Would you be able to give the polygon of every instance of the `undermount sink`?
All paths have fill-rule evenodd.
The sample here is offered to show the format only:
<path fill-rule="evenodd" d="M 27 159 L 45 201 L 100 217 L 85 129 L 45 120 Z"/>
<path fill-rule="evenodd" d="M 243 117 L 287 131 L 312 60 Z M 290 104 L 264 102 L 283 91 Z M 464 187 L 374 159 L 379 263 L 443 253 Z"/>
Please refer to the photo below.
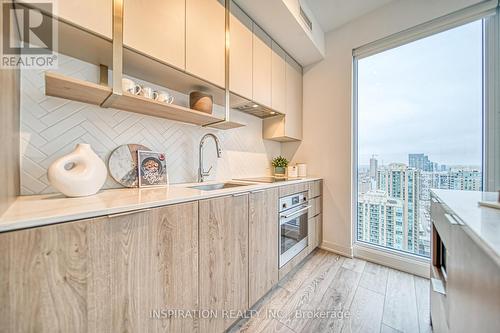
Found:
<path fill-rule="evenodd" d="M 190 186 L 189 188 L 197 189 L 199 190 L 208 191 L 224 189 L 250 185 L 252 184 L 240 183 L 228 182 L 224 182 L 222 183 L 210 184 L 202 185 Z"/>

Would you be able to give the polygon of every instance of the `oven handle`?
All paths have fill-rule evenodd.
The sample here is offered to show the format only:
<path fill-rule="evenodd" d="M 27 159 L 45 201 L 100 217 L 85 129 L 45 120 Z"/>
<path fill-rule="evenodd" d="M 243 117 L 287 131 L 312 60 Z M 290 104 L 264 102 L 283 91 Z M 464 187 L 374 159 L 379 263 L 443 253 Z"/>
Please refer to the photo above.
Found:
<path fill-rule="evenodd" d="M 280 215 L 281 219 L 287 219 L 291 217 L 295 216 L 307 210 L 313 206 L 309 205 L 305 207 L 299 210 L 294 212 L 289 215 Z"/>

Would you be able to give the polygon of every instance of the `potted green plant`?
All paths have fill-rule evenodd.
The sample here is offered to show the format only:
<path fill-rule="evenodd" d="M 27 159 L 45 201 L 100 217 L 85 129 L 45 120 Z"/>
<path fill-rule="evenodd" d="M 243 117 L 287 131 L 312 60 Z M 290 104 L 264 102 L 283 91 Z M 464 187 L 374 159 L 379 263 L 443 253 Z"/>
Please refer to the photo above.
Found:
<path fill-rule="evenodd" d="M 275 157 L 272 161 L 272 165 L 274 168 L 274 172 L 275 176 L 280 177 L 284 177 L 285 175 L 287 165 L 288 167 L 289 162 L 287 159 L 281 156 L 277 156 L 279 157 Z"/>

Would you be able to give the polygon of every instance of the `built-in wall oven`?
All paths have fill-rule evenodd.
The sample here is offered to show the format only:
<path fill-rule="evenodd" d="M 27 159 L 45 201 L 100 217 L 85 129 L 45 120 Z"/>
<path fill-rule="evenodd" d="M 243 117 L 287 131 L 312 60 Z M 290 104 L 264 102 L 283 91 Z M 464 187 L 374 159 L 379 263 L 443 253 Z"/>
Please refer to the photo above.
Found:
<path fill-rule="evenodd" d="M 279 203 L 279 221 L 280 225 L 279 238 L 279 249 L 280 253 L 279 260 L 279 266 L 280 268 L 307 247 L 308 243 L 308 210 L 309 208 L 307 192 L 303 192 L 280 198 Z"/>

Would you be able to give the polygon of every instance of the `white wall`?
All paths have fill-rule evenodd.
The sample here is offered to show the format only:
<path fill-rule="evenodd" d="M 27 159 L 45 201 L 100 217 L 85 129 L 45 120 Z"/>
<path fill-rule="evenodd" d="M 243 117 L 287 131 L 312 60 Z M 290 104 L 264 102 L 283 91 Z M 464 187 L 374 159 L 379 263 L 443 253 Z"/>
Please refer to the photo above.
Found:
<path fill-rule="evenodd" d="M 306 162 L 310 173 L 324 177 L 325 181 L 324 192 L 323 247 L 350 255 L 352 251 L 352 227 L 351 223 L 352 213 L 351 199 L 352 161 L 351 151 L 352 137 L 351 109 L 352 89 L 352 50 L 360 46 L 471 5 L 481 1 L 475 0 L 399 0 L 391 3 L 374 11 L 331 32 L 326 37 L 326 59 L 304 70 L 304 140 L 300 143 L 286 143 L 282 148 L 284 154 L 298 162 Z"/>

